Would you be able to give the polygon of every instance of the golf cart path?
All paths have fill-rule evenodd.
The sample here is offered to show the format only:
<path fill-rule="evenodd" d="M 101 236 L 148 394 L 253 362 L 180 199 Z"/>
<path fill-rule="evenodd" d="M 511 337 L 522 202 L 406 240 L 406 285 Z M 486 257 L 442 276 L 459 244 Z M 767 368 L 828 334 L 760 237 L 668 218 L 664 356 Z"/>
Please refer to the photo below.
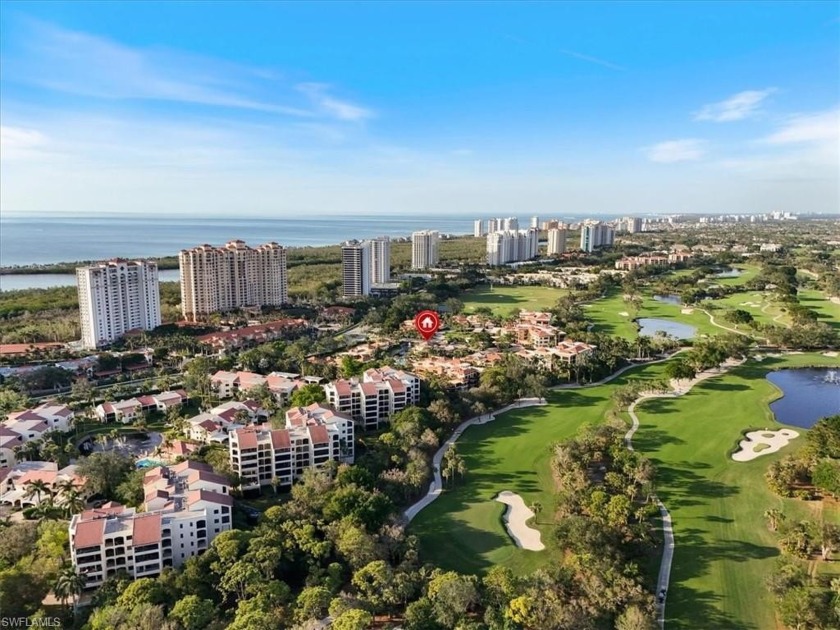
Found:
<path fill-rule="evenodd" d="M 440 471 L 443 458 L 446 452 L 457 440 L 467 428 L 475 424 L 482 424 L 495 420 L 495 416 L 510 410 L 532 406 L 539 406 L 547 404 L 544 398 L 522 398 L 513 403 L 493 412 L 468 419 L 461 423 L 443 445 L 438 449 L 433 458 L 434 477 L 426 494 L 418 501 L 406 509 L 403 513 L 406 523 L 411 522 L 416 515 L 440 496 L 443 489 L 443 483 Z"/>
<path fill-rule="evenodd" d="M 667 509 L 660 499 L 653 495 L 661 516 L 664 541 L 663 552 L 656 589 L 657 605 L 657 621 L 660 628 L 665 629 L 665 607 L 675 545 L 671 516 Z M 744 360 L 737 361 L 728 361 L 721 369 L 704 371 L 687 383 L 685 387 L 681 387 L 672 393 L 661 393 L 643 394 L 629 406 L 628 413 L 632 421 L 632 426 L 625 435 L 625 444 L 629 450 L 634 451 L 632 439 L 641 424 L 635 412 L 637 404 L 649 399 L 660 398 L 676 398 L 687 393 L 698 383 L 709 378 L 721 375 L 731 368 L 742 364 Z"/>

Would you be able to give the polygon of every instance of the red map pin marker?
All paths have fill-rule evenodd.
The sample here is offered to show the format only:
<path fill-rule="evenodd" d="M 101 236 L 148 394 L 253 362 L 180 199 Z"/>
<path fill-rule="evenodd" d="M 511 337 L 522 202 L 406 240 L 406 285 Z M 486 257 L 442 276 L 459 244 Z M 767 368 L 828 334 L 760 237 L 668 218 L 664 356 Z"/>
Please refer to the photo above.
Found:
<path fill-rule="evenodd" d="M 427 341 L 436 333 L 440 326 L 440 319 L 436 311 L 429 310 L 425 310 L 418 313 L 414 320 L 415 327 L 422 337 Z"/>

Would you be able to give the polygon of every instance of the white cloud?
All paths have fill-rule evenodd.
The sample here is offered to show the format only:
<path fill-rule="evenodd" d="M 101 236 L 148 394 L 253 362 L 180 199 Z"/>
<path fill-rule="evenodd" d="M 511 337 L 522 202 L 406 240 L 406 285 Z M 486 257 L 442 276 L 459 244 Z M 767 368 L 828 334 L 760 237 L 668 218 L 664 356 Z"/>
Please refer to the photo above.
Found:
<path fill-rule="evenodd" d="M 749 90 L 738 93 L 723 101 L 707 105 L 694 114 L 694 119 L 699 121 L 730 122 L 745 119 L 757 113 L 762 102 L 769 96 L 775 92 L 777 88 L 768 88 L 763 90 Z"/>
<path fill-rule="evenodd" d="M 314 83 L 305 83 L 297 86 L 297 89 L 308 97 L 319 110 L 331 116 L 340 120 L 351 121 L 360 121 L 374 117 L 373 111 L 347 101 L 343 101 L 329 95 L 328 92 L 330 86 L 324 84 Z"/>
<path fill-rule="evenodd" d="M 672 163 L 698 160 L 704 156 L 706 152 L 706 141 L 699 139 L 681 139 L 662 142 L 642 149 L 650 161 L 661 163 Z"/>
<path fill-rule="evenodd" d="M 305 91 L 272 69 L 248 66 L 159 47 L 133 47 L 88 33 L 69 30 L 37 21 L 27 21 L 22 29 L 21 47 L 4 57 L 4 78 L 57 91 L 101 99 L 155 100 L 247 110 L 301 118 L 323 118 L 354 121 L 372 117 L 372 112 L 365 107 L 343 101 L 327 93 L 327 86 L 315 83 L 303 84 L 311 87 Z"/>
<path fill-rule="evenodd" d="M 800 114 L 789 117 L 783 127 L 763 140 L 768 143 L 777 145 L 814 142 L 835 142 L 835 150 L 840 139 L 840 108 L 831 111 L 807 114 Z"/>

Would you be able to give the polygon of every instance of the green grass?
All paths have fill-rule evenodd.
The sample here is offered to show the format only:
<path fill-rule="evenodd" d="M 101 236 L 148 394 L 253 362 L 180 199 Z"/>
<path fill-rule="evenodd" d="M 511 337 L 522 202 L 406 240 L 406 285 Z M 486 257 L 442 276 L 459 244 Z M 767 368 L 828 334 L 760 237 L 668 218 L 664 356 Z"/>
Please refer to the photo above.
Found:
<path fill-rule="evenodd" d="M 723 320 L 723 315 L 726 310 L 740 309 L 749 312 L 758 323 L 767 324 L 788 325 L 788 318 L 777 301 L 773 299 L 772 294 L 756 291 L 734 293 L 721 299 L 713 300 L 712 304 L 719 307 L 715 317 L 728 326 L 736 327 Z M 749 327 L 737 326 L 741 330 L 748 331 Z"/>
<path fill-rule="evenodd" d="M 741 275 L 736 277 L 728 278 L 712 277 L 708 278 L 708 282 L 726 286 L 739 286 L 744 284 L 756 276 L 760 272 L 760 267 L 755 265 L 734 265 L 731 267 L 742 271 Z"/>
<path fill-rule="evenodd" d="M 548 406 L 526 408 L 507 412 L 488 424 L 470 427 L 457 442 L 458 452 L 464 457 L 468 472 L 466 477 L 419 514 L 409 529 L 420 538 L 423 558 L 445 568 L 468 573 L 482 573 L 495 565 L 505 565 L 520 575 L 557 561 L 559 552 L 550 523 L 556 500 L 550 465 L 552 443 L 574 436 L 582 425 L 602 422 L 613 405 L 610 398 L 613 389 L 630 378 L 656 378 L 662 375 L 664 363 L 631 370 L 609 384 L 592 388 L 551 392 Z M 542 502 L 543 510 L 531 524 L 541 531 L 546 550 L 537 552 L 518 549 L 510 539 L 503 525 L 504 505 L 492 499 L 503 489 L 519 493 L 528 506 L 535 501 Z"/>
<path fill-rule="evenodd" d="M 637 408 L 641 426 L 634 439 L 635 448 L 652 458 L 658 469 L 658 494 L 672 514 L 676 545 L 667 610 L 667 628 L 697 628 L 700 618 L 704 629 L 753 629 L 776 628 L 771 598 L 764 586 L 764 578 L 773 568 L 778 554 L 775 535 L 767 530 L 763 514 L 769 507 L 782 509 L 790 521 L 816 517 L 823 504 L 779 498 L 769 491 L 763 476 L 770 463 L 804 446 L 804 435 L 782 451 L 740 464 L 729 458 L 746 428 L 780 428 L 766 404 L 780 393 L 765 377 L 768 368 L 836 364 L 836 359 L 809 353 L 753 362 L 696 386 L 690 393 L 678 399 L 649 400 Z M 836 508 L 825 507 L 824 517 L 839 522 Z"/>
<path fill-rule="evenodd" d="M 827 299 L 825 293 L 815 290 L 799 290 L 798 297 L 801 304 L 817 312 L 819 320 L 836 328 L 840 328 L 840 304 L 834 303 Z"/>
<path fill-rule="evenodd" d="M 504 286 L 494 285 L 491 291 L 489 286 L 482 286 L 464 293 L 460 298 L 464 302 L 466 312 L 471 312 L 480 307 L 489 307 L 495 315 L 506 316 L 516 309 L 527 310 L 543 310 L 553 307 L 558 298 L 568 293 L 566 289 L 538 286 Z"/>
<path fill-rule="evenodd" d="M 631 315 L 621 293 L 615 292 L 608 296 L 584 305 L 586 316 L 594 322 L 594 330 L 600 332 L 623 337 L 632 340 L 637 338 L 637 327 L 631 320 Z M 668 319 L 693 326 L 697 329 L 698 335 L 712 335 L 721 334 L 725 331 L 711 324 L 707 315 L 697 309 L 692 309 L 691 314 L 682 313 L 683 307 L 654 300 L 652 296 L 645 294 L 643 298 L 643 303 L 636 317 L 641 318 L 655 318 Z M 620 313 L 629 313 L 624 316 Z"/>

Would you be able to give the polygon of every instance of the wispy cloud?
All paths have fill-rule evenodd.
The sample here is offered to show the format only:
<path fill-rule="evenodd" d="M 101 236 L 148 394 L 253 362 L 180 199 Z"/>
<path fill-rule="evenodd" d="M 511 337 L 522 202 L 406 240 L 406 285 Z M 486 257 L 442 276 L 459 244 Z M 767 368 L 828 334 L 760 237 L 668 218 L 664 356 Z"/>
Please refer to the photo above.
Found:
<path fill-rule="evenodd" d="M 340 120 L 351 121 L 361 121 L 374 117 L 374 112 L 369 109 L 347 101 L 337 99 L 328 93 L 330 86 L 318 83 L 302 83 L 296 88 L 310 99 L 316 108 Z"/>
<path fill-rule="evenodd" d="M 131 47 L 103 37 L 35 21 L 26 21 L 20 51 L 4 58 L 4 74 L 8 79 L 66 93 L 102 99 L 154 100 L 246 110 L 302 118 L 329 118 L 345 121 L 354 121 L 371 117 L 370 110 L 360 105 L 345 102 L 328 93 L 327 86 L 311 83 L 312 90 L 299 90 L 298 85 L 272 69 L 251 67 L 165 48 L 147 48 Z"/>
<path fill-rule="evenodd" d="M 681 139 L 662 142 L 642 149 L 645 154 L 650 161 L 658 163 L 673 163 L 698 160 L 706 154 L 706 141 L 701 139 Z"/>
<path fill-rule="evenodd" d="M 558 52 L 569 57 L 590 63 L 599 65 L 617 71 L 623 71 L 627 69 L 614 63 L 592 56 L 566 49 L 560 49 Z"/>
<path fill-rule="evenodd" d="M 763 90 L 749 90 L 738 93 L 722 101 L 706 105 L 694 114 L 694 119 L 699 121 L 730 122 L 742 120 L 752 116 L 758 112 L 762 102 L 775 92 L 777 88 L 768 88 Z"/>
<path fill-rule="evenodd" d="M 39 150 L 47 144 L 48 140 L 44 134 L 37 130 L 29 128 L 2 125 L 0 128 L 0 145 L 4 159 L 16 159 L 23 158 L 38 154 Z"/>
<path fill-rule="evenodd" d="M 777 145 L 816 142 L 833 142 L 836 150 L 840 141 L 840 108 L 832 110 L 815 113 L 793 115 L 788 118 L 782 127 L 768 137 L 764 138 L 764 142 Z"/>

